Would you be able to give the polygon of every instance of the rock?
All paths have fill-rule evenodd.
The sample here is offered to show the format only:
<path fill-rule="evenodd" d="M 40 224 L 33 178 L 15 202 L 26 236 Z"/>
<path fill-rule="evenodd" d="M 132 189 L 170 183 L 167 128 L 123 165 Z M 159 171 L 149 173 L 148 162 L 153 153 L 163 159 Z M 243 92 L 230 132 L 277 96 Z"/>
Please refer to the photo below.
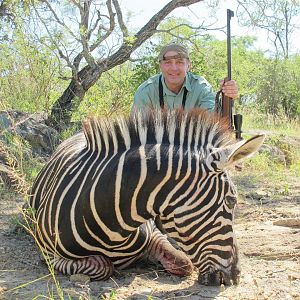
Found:
<path fill-rule="evenodd" d="M 29 160 L 33 157 L 38 157 L 44 160 L 52 154 L 59 142 L 59 135 L 57 131 L 45 124 L 45 116 L 35 114 L 31 114 L 15 111 L 0 111 L 0 183 L 10 186 L 14 186 L 18 191 L 22 192 L 27 190 L 26 183 L 22 175 L 17 172 L 20 160 Z"/>
<path fill-rule="evenodd" d="M 262 153 L 267 153 L 273 160 L 286 166 L 286 160 L 284 152 L 278 148 L 272 145 L 267 144 L 263 144 L 260 149 L 259 152 Z"/>
<path fill-rule="evenodd" d="M 252 200 L 256 201 L 260 201 L 260 204 L 264 204 L 269 202 L 271 197 L 271 195 L 268 191 L 258 190 L 257 191 L 253 191 L 248 193 L 246 197 L 251 199 Z"/>
<path fill-rule="evenodd" d="M 273 225 L 279 226 L 292 227 L 300 228 L 300 218 L 288 218 L 284 219 L 280 219 L 273 222 Z"/>
<path fill-rule="evenodd" d="M 29 144 L 34 155 L 39 155 L 44 157 L 52 154 L 59 142 L 59 136 L 58 132 L 54 129 L 50 127 L 45 124 L 45 116 L 36 114 L 31 114 L 15 111 L 0 111 L 0 139 L 3 141 L 7 141 L 5 134 L 8 133 L 22 137 Z"/>

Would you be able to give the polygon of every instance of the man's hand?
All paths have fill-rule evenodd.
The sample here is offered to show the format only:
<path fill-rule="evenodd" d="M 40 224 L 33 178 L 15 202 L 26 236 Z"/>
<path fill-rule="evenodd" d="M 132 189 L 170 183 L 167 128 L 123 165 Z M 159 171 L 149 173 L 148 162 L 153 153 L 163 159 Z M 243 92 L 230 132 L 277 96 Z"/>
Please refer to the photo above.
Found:
<path fill-rule="evenodd" d="M 221 89 L 225 96 L 229 97 L 230 98 L 234 99 L 238 98 L 239 94 L 238 87 L 235 81 L 233 80 L 228 81 L 224 83 L 224 80 L 222 80 L 221 83 Z"/>

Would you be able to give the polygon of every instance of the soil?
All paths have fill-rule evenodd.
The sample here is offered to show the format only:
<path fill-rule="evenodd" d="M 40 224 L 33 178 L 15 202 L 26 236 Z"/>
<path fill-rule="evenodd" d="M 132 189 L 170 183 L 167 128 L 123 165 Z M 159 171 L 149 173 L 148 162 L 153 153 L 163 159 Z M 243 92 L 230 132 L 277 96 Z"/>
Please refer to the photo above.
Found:
<path fill-rule="evenodd" d="M 260 184 L 254 183 L 250 175 L 244 174 L 237 174 L 233 177 L 240 191 L 240 198 L 236 213 L 235 228 L 240 249 L 242 273 L 239 285 L 227 287 L 222 286 L 214 287 L 202 286 L 197 283 L 197 272 L 186 278 L 178 278 L 163 271 L 159 266 L 141 263 L 128 270 L 124 270 L 114 274 L 109 280 L 100 282 L 89 282 L 85 276 L 70 277 L 56 274 L 54 278 L 50 275 L 46 265 L 41 261 L 39 252 L 36 247 L 31 236 L 21 232 L 12 231 L 14 221 L 18 213 L 18 207 L 23 204 L 21 199 L 10 198 L 2 195 L 0 205 L 0 299 L 134 299 L 138 300 L 147 299 L 239 299 L 300 299 L 300 190 L 299 177 L 286 178 L 287 186 L 281 182 L 274 183 L 262 180 Z"/>

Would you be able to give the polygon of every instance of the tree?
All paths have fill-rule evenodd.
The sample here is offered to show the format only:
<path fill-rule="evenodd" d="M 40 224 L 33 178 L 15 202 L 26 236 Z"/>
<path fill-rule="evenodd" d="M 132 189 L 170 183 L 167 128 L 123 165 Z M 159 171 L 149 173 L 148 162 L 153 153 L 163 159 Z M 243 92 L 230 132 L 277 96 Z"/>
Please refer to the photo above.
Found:
<path fill-rule="evenodd" d="M 266 30 L 270 39 L 273 43 L 276 50 L 276 54 L 283 53 L 284 58 L 288 58 L 290 54 L 290 39 L 291 35 L 297 27 L 296 22 L 296 17 L 299 17 L 300 9 L 300 0 L 280 0 L 276 1 L 272 0 L 237 0 L 238 4 L 237 13 L 241 24 L 248 27 L 250 26 L 260 28 Z"/>
<path fill-rule="evenodd" d="M 59 63 L 56 58 L 52 53 L 50 49 L 46 48 L 39 44 L 29 41 L 23 30 L 15 30 L 8 41 L 3 41 L 0 45 L 0 104 L 0 110 L 6 108 L 20 110 L 24 112 L 38 112 L 50 110 L 54 102 L 60 94 L 66 87 L 65 82 L 58 79 L 59 73 Z"/>
<path fill-rule="evenodd" d="M 65 79 L 70 81 L 68 87 L 54 104 L 48 121 L 51 125 L 60 130 L 69 124 L 72 114 L 76 110 L 89 88 L 93 86 L 103 73 L 128 60 L 133 52 L 158 31 L 157 28 L 161 21 L 176 8 L 181 7 L 185 7 L 204 0 L 172 0 L 159 11 L 137 32 L 131 34 L 126 26 L 118 0 L 97 1 L 93 0 L 85 0 L 83 1 L 73 0 L 61 2 L 44 0 L 42 5 L 41 3 L 33 4 L 33 12 L 37 20 L 43 24 L 44 28 L 41 34 L 47 32 L 43 41 L 48 41 L 53 45 L 60 58 L 64 60 L 71 72 L 66 73 Z M 36 24 L 32 21 L 32 25 Z"/>
<path fill-rule="evenodd" d="M 300 97 L 300 56 L 295 56 L 285 60 L 272 59 L 270 58 L 265 64 L 261 74 L 260 80 L 257 85 L 257 95 L 259 99 L 259 104 L 263 111 L 271 115 L 275 118 L 283 115 L 289 119 L 299 119 Z"/>

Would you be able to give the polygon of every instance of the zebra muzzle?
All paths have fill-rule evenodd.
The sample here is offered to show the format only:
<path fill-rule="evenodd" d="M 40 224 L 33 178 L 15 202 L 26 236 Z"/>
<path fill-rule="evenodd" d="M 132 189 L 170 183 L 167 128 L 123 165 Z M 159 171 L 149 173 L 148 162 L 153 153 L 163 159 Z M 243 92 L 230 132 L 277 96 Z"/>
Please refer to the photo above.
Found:
<path fill-rule="evenodd" d="M 199 274 L 198 278 L 198 282 L 203 285 L 210 286 L 219 286 L 223 284 L 228 286 L 233 285 L 237 285 L 239 282 L 239 274 L 233 274 L 229 275 L 224 272 L 220 271 L 211 271 L 213 272 L 201 273 Z"/>

